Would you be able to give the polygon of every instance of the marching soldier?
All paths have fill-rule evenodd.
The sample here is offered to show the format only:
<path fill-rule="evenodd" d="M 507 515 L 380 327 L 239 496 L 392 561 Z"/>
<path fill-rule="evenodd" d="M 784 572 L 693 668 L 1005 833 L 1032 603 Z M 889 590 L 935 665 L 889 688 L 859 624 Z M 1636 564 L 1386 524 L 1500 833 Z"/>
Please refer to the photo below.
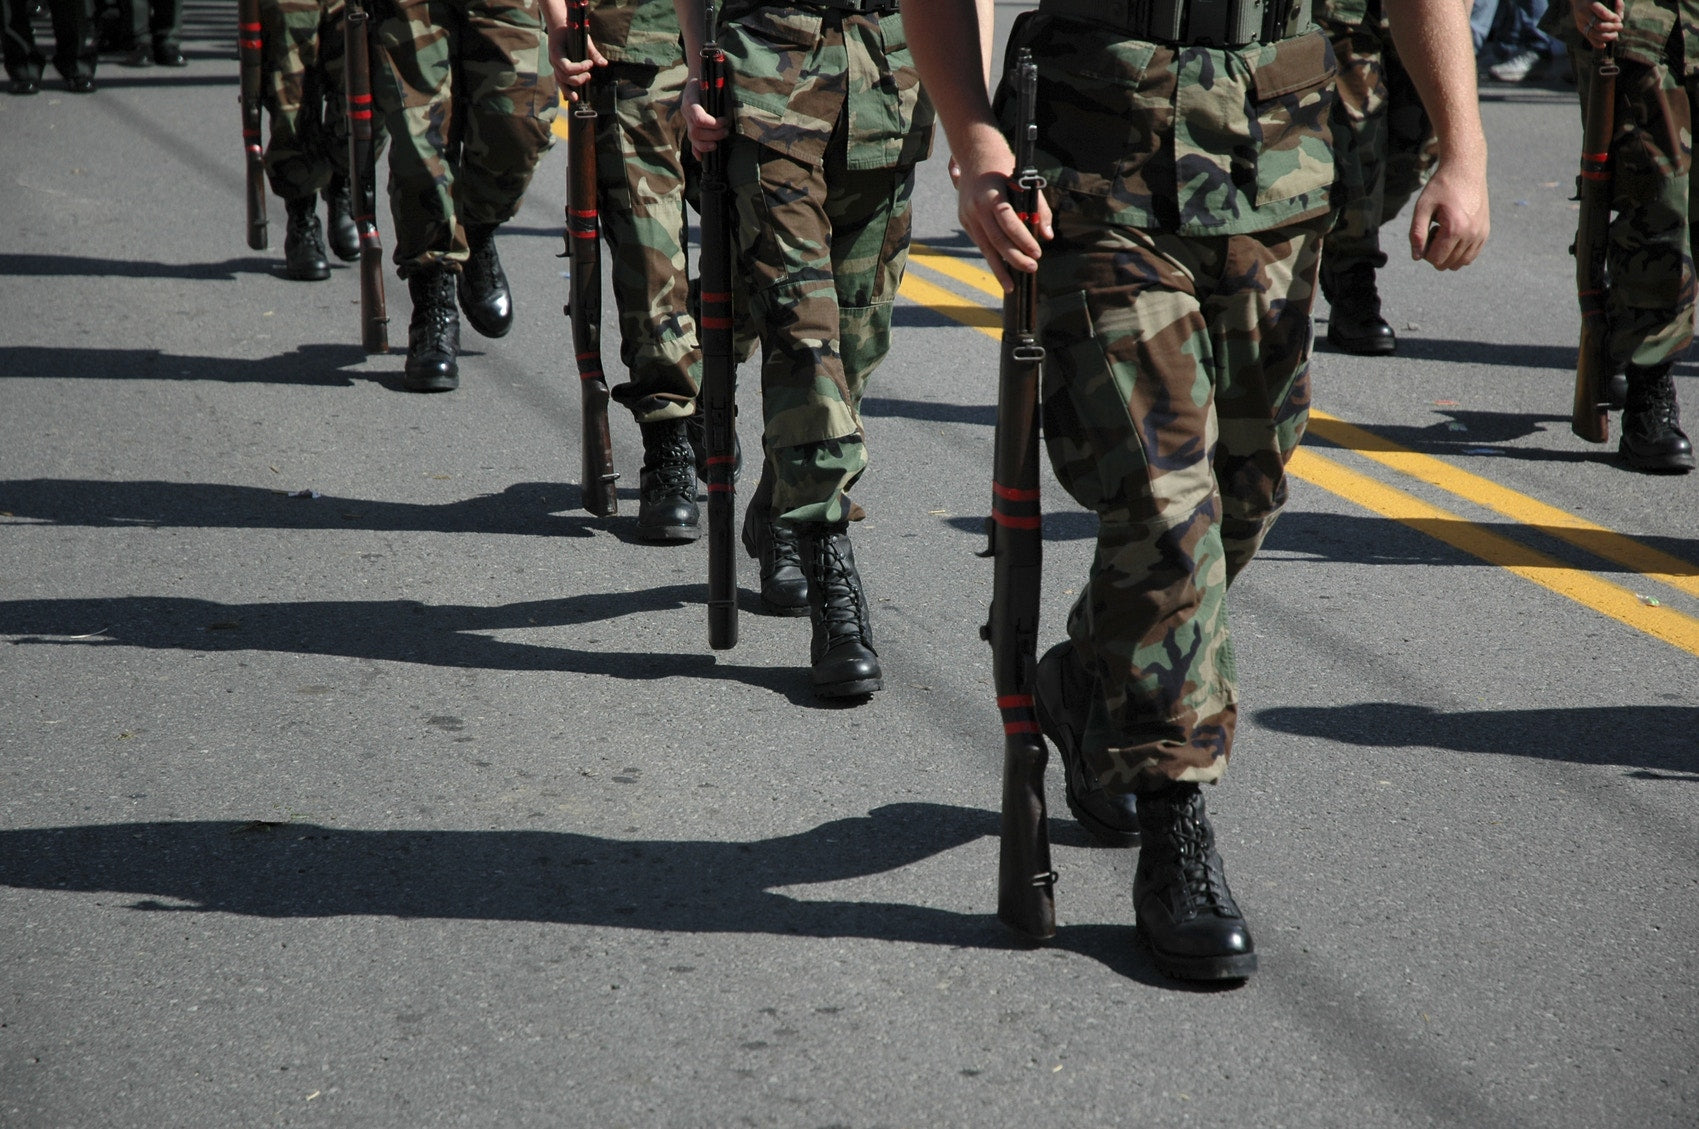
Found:
<path fill-rule="evenodd" d="M 417 392 L 447 391 L 458 387 L 459 304 L 473 328 L 488 338 L 506 335 L 513 321 L 512 294 L 495 247 L 495 232 L 516 213 L 542 151 L 548 146 L 558 93 L 547 59 L 537 0 L 392 0 L 383 7 L 377 34 L 389 66 L 374 70 L 373 89 L 391 137 L 390 196 L 399 276 L 407 281 L 413 305 L 403 386 Z"/>
<path fill-rule="evenodd" d="M 284 200 L 288 218 L 284 244 L 286 277 L 299 281 L 317 281 L 329 278 L 325 233 L 315 210 L 321 195 L 327 207 L 330 250 L 343 262 L 356 261 L 360 253 L 349 188 L 349 123 L 345 81 L 344 0 L 260 0 L 265 80 L 264 98 L 269 117 L 269 137 L 265 154 L 267 178 L 273 191 Z M 380 129 L 373 140 L 380 152 L 385 139 Z"/>
<path fill-rule="evenodd" d="M 1336 133 L 1337 194 L 1341 210 L 1337 226 L 1325 238 L 1319 278 L 1322 291 L 1329 303 L 1327 340 L 1342 352 L 1358 355 L 1384 355 L 1396 351 L 1396 334 L 1382 315 L 1375 273 L 1387 263 L 1378 230 L 1397 215 L 1422 184 L 1434 164 L 1432 129 L 1415 87 L 1396 52 L 1382 0 L 1319 0 L 1317 21 L 1333 45 L 1338 64 L 1336 117 L 1343 135 Z"/>
<path fill-rule="evenodd" d="M 1607 257 L 1607 347 L 1614 365 L 1624 370 L 1627 384 L 1618 453 L 1629 468 L 1646 473 L 1685 473 L 1696 466 L 1691 442 L 1681 428 L 1672 368 L 1692 340 L 1695 311 L 1695 280 L 1691 225 L 1699 215 L 1692 194 L 1690 135 L 1699 99 L 1699 36 L 1683 24 L 1682 10 L 1674 0 L 1621 0 L 1615 6 L 1554 0 L 1541 27 L 1564 40 L 1574 55 L 1585 108 L 1603 48 L 1614 41 L 1617 64 L 1615 122 L 1609 160 L 1614 169 Z"/>
<path fill-rule="evenodd" d="M 1069 639 L 1043 657 L 1036 682 L 1040 723 L 1068 763 L 1084 764 L 1109 797 L 1134 796 L 1134 812 L 1102 802 L 1093 831 L 1109 843 L 1143 835 L 1133 892 L 1137 933 L 1169 975 L 1204 980 L 1245 978 L 1257 965 L 1252 937 L 1228 887 L 1199 786 L 1223 775 L 1238 710 L 1224 595 L 1253 554 L 1287 498 L 1284 467 L 1306 424 L 1311 306 L 1334 173 L 1329 126 L 1334 58 L 1327 38 L 1309 24 L 1309 3 L 1140 5 L 1112 0 L 1046 0 L 1018 22 L 1007 54 L 1028 47 L 1038 67 L 1038 169 L 1049 180 L 1034 239 L 1009 204 L 1007 182 L 1015 161 L 985 90 L 981 50 L 964 49 L 991 20 L 991 0 L 906 0 L 905 9 L 919 63 L 958 162 L 961 221 L 1007 287 L 1011 270 L 1037 271 L 1046 445 L 1060 482 L 1100 519 L 1095 564 L 1068 621 Z M 1454 0 L 1393 0 L 1400 49 L 1434 120 L 1441 162 L 1415 207 L 1411 252 L 1445 270 L 1470 263 L 1488 233 L 1485 161 L 1465 12 Z"/>
<path fill-rule="evenodd" d="M 675 0 L 692 72 L 682 100 L 691 143 L 698 155 L 726 144 L 729 184 L 736 201 L 739 276 L 747 285 L 751 321 L 761 340 L 765 459 L 771 478 L 768 518 L 797 536 L 812 628 L 810 681 L 818 697 L 853 698 L 881 689 L 882 677 L 848 529 L 853 507 L 845 495 L 867 466 L 866 440 L 858 408 L 869 377 L 889 349 L 892 308 L 906 263 L 915 165 L 930 152 L 932 112 L 909 55 L 897 0 L 729 0 L 721 10 L 718 40 L 732 71 L 731 120 L 714 120 L 698 101 L 702 13 L 697 0 Z"/>

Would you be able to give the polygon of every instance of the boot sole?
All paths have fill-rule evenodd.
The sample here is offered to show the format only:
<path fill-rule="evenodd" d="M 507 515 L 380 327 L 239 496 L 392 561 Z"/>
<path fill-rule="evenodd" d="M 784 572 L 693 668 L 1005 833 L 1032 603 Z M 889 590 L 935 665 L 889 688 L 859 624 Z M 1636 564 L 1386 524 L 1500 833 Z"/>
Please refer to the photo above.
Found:
<path fill-rule="evenodd" d="M 1136 939 L 1148 952 L 1157 968 L 1165 974 L 1176 979 L 1199 981 L 1226 981 L 1246 979 L 1257 971 L 1257 956 L 1255 952 L 1214 957 L 1194 957 L 1165 953 L 1153 944 L 1142 926 L 1135 926 Z"/>
<path fill-rule="evenodd" d="M 776 617 L 797 617 L 809 615 L 809 608 L 806 602 L 798 605 L 775 603 L 763 596 L 760 601 L 760 605 L 764 614 Z"/>
<path fill-rule="evenodd" d="M 882 678 L 877 678 L 823 685 L 815 684 L 813 690 L 816 697 L 829 698 L 861 697 L 882 690 Z"/>
<path fill-rule="evenodd" d="M 330 271 L 327 266 L 322 272 L 301 272 L 286 270 L 286 276 L 289 280 L 306 282 L 315 281 L 324 281 L 330 279 Z"/>
<path fill-rule="evenodd" d="M 404 378 L 403 386 L 408 392 L 423 393 L 430 393 L 454 391 L 458 388 L 458 377 L 433 377 L 422 379 Z"/>
<path fill-rule="evenodd" d="M 656 544 L 677 544 L 690 543 L 699 540 L 701 533 L 700 526 L 671 526 L 647 529 L 638 528 L 637 539 L 645 543 Z"/>
<path fill-rule="evenodd" d="M 1396 339 L 1378 339 L 1363 341 L 1335 338 L 1330 331 L 1327 339 L 1330 345 L 1342 352 L 1356 356 L 1383 356 L 1395 353 L 1397 346 Z"/>

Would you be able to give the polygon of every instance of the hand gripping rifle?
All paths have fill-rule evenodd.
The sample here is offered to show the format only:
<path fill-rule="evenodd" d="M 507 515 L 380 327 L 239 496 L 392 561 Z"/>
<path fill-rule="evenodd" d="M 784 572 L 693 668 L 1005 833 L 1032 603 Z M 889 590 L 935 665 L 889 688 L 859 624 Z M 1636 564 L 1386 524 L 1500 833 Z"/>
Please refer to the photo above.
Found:
<path fill-rule="evenodd" d="M 570 300 L 564 311 L 569 318 L 581 389 L 581 489 L 584 508 L 600 518 L 617 514 L 618 510 L 608 414 L 610 391 L 603 369 L 600 344 L 602 307 L 599 216 L 597 197 L 596 131 L 599 117 L 586 86 L 568 116 L 569 167 L 565 257 L 570 257 Z M 568 0 L 565 47 L 568 58 L 579 63 L 588 58 L 589 0 Z"/>
<path fill-rule="evenodd" d="M 987 520 L 988 548 L 983 555 L 994 558 L 994 587 L 989 620 L 980 634 L 992 645 L 994 685 L 1005 733 L 999 876 L 998 916 L 1015 931 L 1037 941 L 1055 933 L 1054 895 L 1043 781 L 1048 754 L 1037 723 L 1034 701 L 1042 560 L 1042 536 L 1038 460 L 1038 388 L 1044 349 L 1036 341 L 1036 282 L 1031 274 L 1015 271 L 1015 288 L 1005 300 L 994 451 L 991 517 Z M 1018 104 L 1017 170 L 1010 187 L 1014 208 L 1031 230 L 1044 181 L 1035 168 L 1037 74 L 1029 50 L 1021 50 L 1012 75 Z"/>
<path fill-rule="evenodd" d="M 1589 91 L 1578 185 L 1579 219 L 1574 251 L 1577 271 L 1577 288 L 1582 320 L 1571 427 L 1576 436 L 1593 443 L 1607 442 L 1609 431 L 1607 385 L 1611 376 L 1608 340 L 1606 259 L 1613 181 L 1610 152 L 1613 132 L 1617 66 L 1611 44 L 1601 52 Z"/>
<path fill-rule="evenodd" d="M 345 81 L 349 131 L 350 193 L 360 248 L 360 299 L 363 349 L 370 354 L 388 353 L 387 314 L 383 277 L 384 255 L 376 219 L 375 158 L 376 154 L 369 33 L 369 15 L 362 3 L 350 0 L 345 9 Z"/>
<path fill-rule="evenodd" d="M 242 130 L 246 161 L 247 245 L 255 251 L 268 248 L 268 230 L 265 174 L 261 133 L 262 111 L 262 58 L 263 36 L 258 0 L 237 0 L 239 32 L 238 45 L 240 68 L 240 100 L 242 115 Z"/>
<path fill-rule="evenodd" d="M 701 283 L 699 330 L 703 356 L 700 407 L 704 414 L 707 473 L 709 553 L 708 588 L 709 645 L 716 650 L 733 648 L 737 641 L 737 596 L 734 546 L 735 392 L 732 298 L 732 242 L 725 140 L 703 156 L 700 209 L 701 245 L 699 264 Z M 703 0 L 704 28 L 700 75 L 700 101 L 704 110 L 718 119 L 728 116 L 727 61 L 718 44 L 714 0 Z"/>

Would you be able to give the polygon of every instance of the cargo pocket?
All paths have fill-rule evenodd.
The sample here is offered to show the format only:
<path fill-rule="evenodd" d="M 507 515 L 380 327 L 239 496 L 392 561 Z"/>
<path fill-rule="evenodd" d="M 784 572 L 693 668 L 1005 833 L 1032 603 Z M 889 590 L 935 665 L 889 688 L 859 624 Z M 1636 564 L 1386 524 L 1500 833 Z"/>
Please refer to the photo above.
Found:
<path fill-rule="evenodd" d="M 1331 118 L 1336 97 L 1332 82 L 1338 67 L 1330 42 L 1318 31 L 1264 48 L 1270 54 L 1254 68 L 1252 79 L 1256 165 L 1254 207 L 1327 190 L 1334 179 Z"/>
<path fill-rule="evenodd" d="M 1132 393 L 1111 363 L 1096 332 L 1087 295 L 1082 291 L 1070 291 L 1042 299 L 1039 316 L 1046 353 L 1041 388 L 1044 439 L 1057 479 L 1080 505 L 1093 510 L 1123 494 L 1126 481 L 1142 482 L 1148 477 L 1145 451 L 1130 412 Z"/>

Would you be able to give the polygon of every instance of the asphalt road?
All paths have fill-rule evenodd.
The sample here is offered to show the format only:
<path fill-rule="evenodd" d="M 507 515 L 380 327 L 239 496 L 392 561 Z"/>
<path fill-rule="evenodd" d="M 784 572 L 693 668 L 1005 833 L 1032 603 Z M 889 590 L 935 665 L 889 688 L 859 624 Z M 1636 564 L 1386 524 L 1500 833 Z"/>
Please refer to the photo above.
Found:
<path fill-rule="evenodd" d="M 578 506 L 578 414 L 560 267 L 564 154 L 551 152 L 502 244 L 520 316 L 507 339 L 467 338 L 458 393 L 421 397 L 400 391 L 401 356 L 360 352 L 354 271 L 305 285 L 281 277 L 281 204 L 273 199 L 274 251 L 246 249 L 230 11 L 191 0 L 187 71 L 101 69 L 98 94 L 0 97 L 0 1090 L 0 1126 L 875 1126 L 1120 1125 L 1661 1127 L 1699 1124 L 1699 479 L 1635 476 L 1567 432 L 1575 317 L 1569 192 L 1579 140 L 1573 88 L 1557 83 L 1482 91 L 1493 152 L 1494 238 L 1479 265 L 1445 276 L 1395 255 L 1381 282 L 1402 347 L 1390 360 L 1317 353 L 1315 427 L 1287 513 L 1231 597 L 1244 696 L 1238 755 L 1209 801 L 1263 967 L 1243 988 L 1199 991 L 1160 976 L 1130 938 L 1132 853 L 1093 849 L 1052 792 L 1062 930 L 1045 948 L 1016 945 L 993 917 L 999 731 L 980 626 L 990 592 L 980 530 L 987 507 L 996 343 L 972 327 L 992 298 L 922 262 L 900 310 L 896 344 L 865 406 L 874 465 L 855 494 L 871 515 L 855 532 L 888 688 L 859 708 L 822 706 L 807 692 L 807 622 L 756 615 L 754 564 L 742 562 L 742 642 L 715 654 L 705 638 L 705 548 L 636 544 L 637 429 L 614 419 L 623 515 L 601 522 Z M 1091 522 L 1048 480 L 1046 637 L 1054 638 L 1089 557 Z M 931 248 L 962 252 L 940 155 L 922 169 L 916 236 Z M 744 442 L 757 439 L 754 368 L 745 369 Z M 394 339 L 404 340 L 406 288 L 390 279 Z M 1683 363 L 1677 385 L 1699 413 L 1699 368 Z"/>

